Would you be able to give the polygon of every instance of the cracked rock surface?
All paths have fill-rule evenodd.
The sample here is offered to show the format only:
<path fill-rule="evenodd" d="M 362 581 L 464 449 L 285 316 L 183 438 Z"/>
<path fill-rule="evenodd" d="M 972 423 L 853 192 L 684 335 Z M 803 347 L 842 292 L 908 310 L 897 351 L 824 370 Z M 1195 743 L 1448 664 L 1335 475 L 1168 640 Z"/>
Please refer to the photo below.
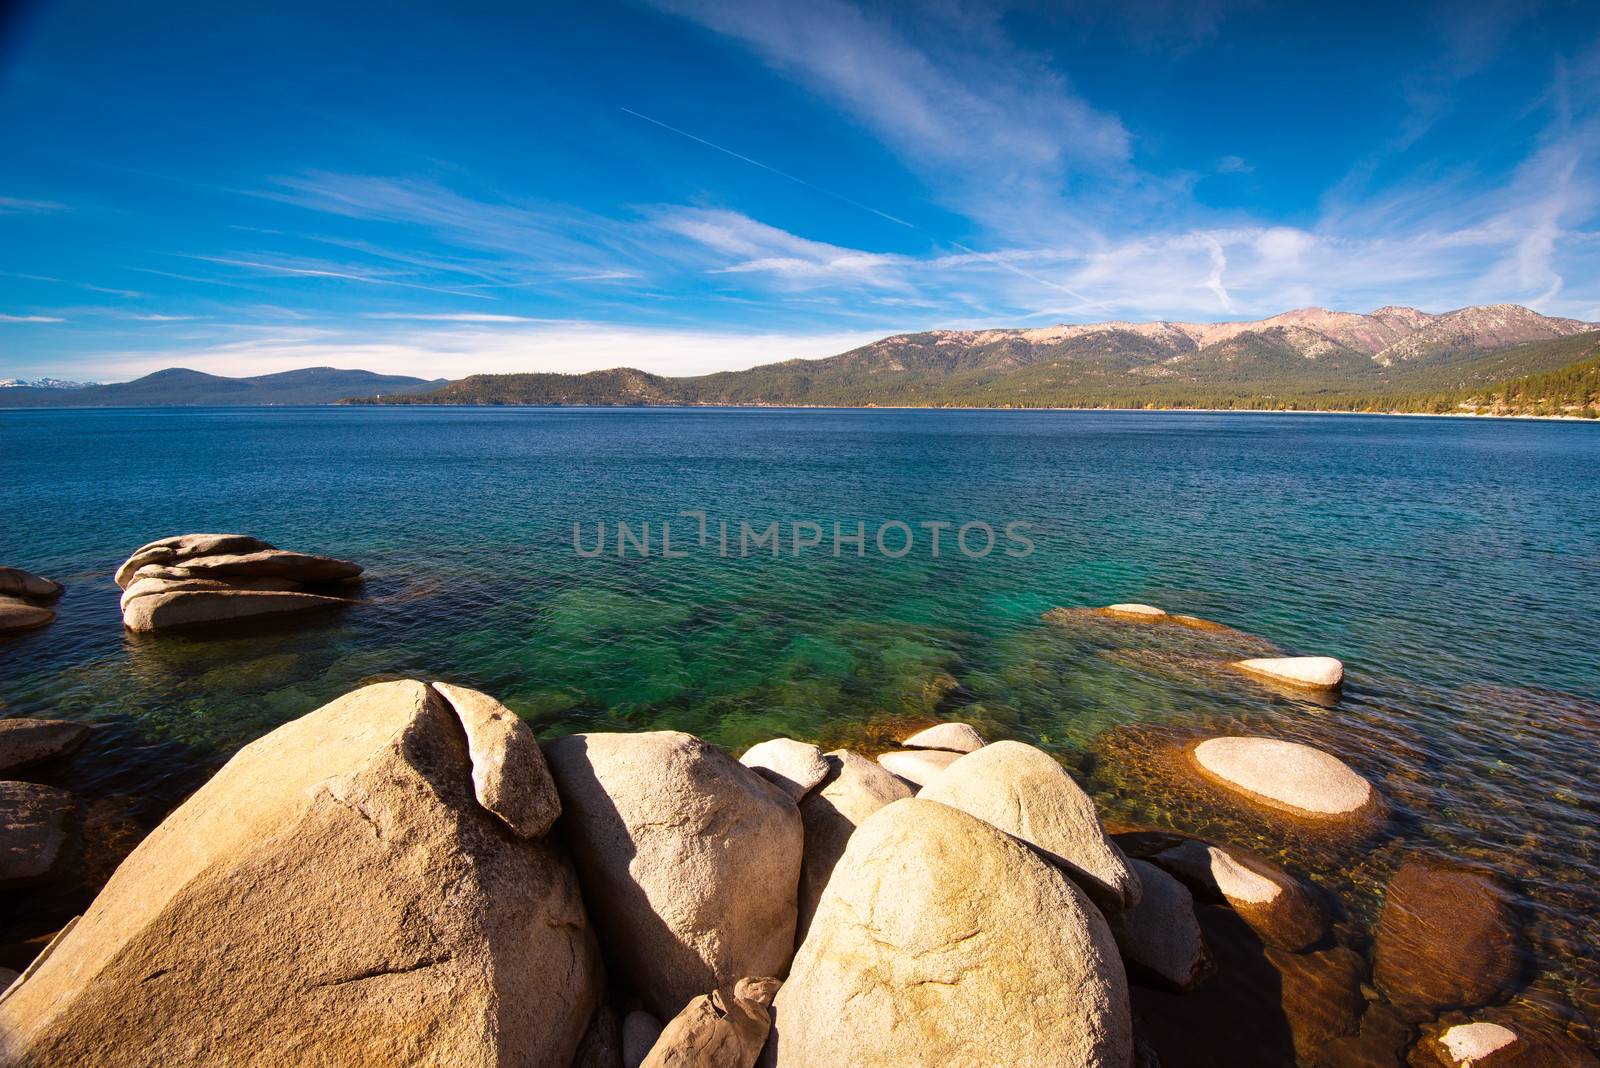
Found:
<path fill-rule="evenodd" d="M 597 949 L 570 865 L 554 843 L 521 838 L 478 802 L 465 734 L 450 703 L 424 683 L 409 680 L 366 686 L 249 744 L 138 846 L 87 911 L 0 1004 L 0 1062 L 38 1066 L 91 1064 L 569 1064 L 597 1003 L 602 979 Z"/>

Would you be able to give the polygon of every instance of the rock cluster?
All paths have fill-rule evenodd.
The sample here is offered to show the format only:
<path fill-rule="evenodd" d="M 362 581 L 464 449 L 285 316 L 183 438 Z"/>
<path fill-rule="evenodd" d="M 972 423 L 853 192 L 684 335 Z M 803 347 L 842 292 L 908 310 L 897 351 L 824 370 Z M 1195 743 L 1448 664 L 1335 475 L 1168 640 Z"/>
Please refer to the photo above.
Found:
<path fill-rule="evenodd" d="M 260 539 L 240 534 L 190 534 L 157 540 L 136 550 L 117 570 L 114 581 L 123 589 L 121 607 L 125 626 L 132 631 L 146 632 L 337 607 L 354 603 L 349 591 L 364 569 L 359 565 L 334 558 L 280 550 Z"/>
<path fill-rule="evenodd" d="M 59 599 L 63 591 L 61 584 L 15 568 L 0 566 L 0 636 L 35 629 L 46 625 L 55 619 L 55 612 L 49 605 Z"/>
<path fill-rule="evenodd" d="M 136 848 L 95 899 L 0 997 L 0 1063 L 43 1068 L 83 1064 L 530 1064 L 599 1068 L 774 1068 L 1007 1064 L 1105 1068 L 1197 1064 L 1451 1068 L 1567 1064 L 1599 1068 L 1576 1041 L 1501 1005 L 1522 978 L 1523 935 L 1512 886 L 1484 869 L 1429 855 L 1409 858 L 1389 881 L 1369 967 L 1330 894 L 1261 854 L 1165 831 L 1105 832 L 1092 800 L 1050 753 L 1016 741 L 986 742 L 968 723 L 938 723 L 876 760 L 783 737 L 751 746 L 740 759 L 694 736 L 671 731 L 581 734 L 540 743 L 526 723 L 489 695 L 448 683 L 406 680 L 363 687 L 247 745 Z M 1221 738 L 1194 746 L 1192 770 L 1272 813 L 1337 820 L 1366 816 L 1381 801 L 1366 780 L 1327 753 L 1274 739 Z M 46 785 L 0 781 L 0 887 L 39 880 L 64 850 L 72 796 Z M 82 742 L 83 728 L 65 722 L 0 720 L 0 771 L 38 765 Z M 155 547 L 200 555 L 138 564 L 129 572 L 269 551 L 203 542 Z"/>

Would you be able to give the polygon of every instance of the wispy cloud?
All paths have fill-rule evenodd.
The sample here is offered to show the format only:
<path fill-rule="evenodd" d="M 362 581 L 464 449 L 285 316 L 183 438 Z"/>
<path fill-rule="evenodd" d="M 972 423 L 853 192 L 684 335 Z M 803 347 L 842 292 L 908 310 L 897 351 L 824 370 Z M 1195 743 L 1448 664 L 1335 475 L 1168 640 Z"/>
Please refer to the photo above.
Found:
<path fill-rule="evenodd" d="M 393 320 L 480 323 L 526 323 L 542 321 L 533 317 L 510 315 L 470 313 L 379 312 L 381 313 L 364 313 L 363 318 L 378 320 Z"/>
<path fill-rule="evenodd" d="M 428 285 L 351 266 L 323 264 L 310 261 L 275 261 L 235 258 L 226 256 L 193 255 L 192 259 L 269 275 L 281 275 L 311 278 L 322 278 L 368 285 L 391 286 L 484 299 L 490 298 L 464 289 Z"/>
<path fill-rule="evenodd" d="M 0 196 L 0 215 L 7 214 L 25 214 L 59 212 L 69 210 L 67 205 L 53 201 L 26 199 Z"/>
<path fill-rule="evenodd" d="M 930 178 L 951 205 L 1005 233 L 1038 232 L 1043 213 L 1047 225 L 1087 226 L 1059 194 L 1085 178 L 1124 186 L 1131 176 L 1132 137 L 1118 116 L 1090 104 L 1045 57 L 1020 48 L 1004 33 L 999 14 L 953 4 L 920 8 L 916 36 L 881 13 L 871 13 L 840 0 L 824 0 L 800 6 L 769 0 L 727 5 L 709 0 L 653 0 L 656 6 L 745 45 L 768 64 L 851 114 L 897 152 L 907 167 Z"/>
<path fill-rule="evenodd" d="M 67 321 L 59 317 L 35 315 L 15 315 L 0 313 L 0 323 L 21 324 L 37 324 L 60 323 Z"/>
<path fill-rule="evenodd" d="M 137 298 L 145 295 L 140 292 L 126 289 L 109 287 L 50 276 L 18 272 L 0 271 L 0 276 L 29 281 L 41 282 L 65 286 L 125 298 Z"/>

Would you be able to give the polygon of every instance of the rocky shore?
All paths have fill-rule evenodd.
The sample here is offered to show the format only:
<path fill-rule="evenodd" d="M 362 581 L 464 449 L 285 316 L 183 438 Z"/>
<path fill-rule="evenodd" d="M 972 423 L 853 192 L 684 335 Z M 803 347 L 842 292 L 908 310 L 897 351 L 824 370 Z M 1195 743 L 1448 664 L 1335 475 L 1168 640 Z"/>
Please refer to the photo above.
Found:
<path fill-rule="evenodd" d="M 1101 1068 L 1277 1065 L 1512 1068 L 1598 1065 L 1574 1016 L 1518 997 L 1527 969 L 1524 904 L 1515 883 L 1479 862 L 1417 849 L 1391 875 L 1370 932 L 1353 923 L 1322 873 L 1287 868 L 1242 845 L 1149 826 L 1108 825 L 1074 773 L 1045 749 L 957 721 L 924 721 L 893 736 L 898 747 L 824 750 L 802 739 L 772 738 L 736 754 L 681 732 L 594 733 L 544 739 L 491 695 L 445 681 L 402 679 L 368 684 L 251 742 L 131 851 L 82 914 L 53 935 L 17 978 L 0 972 L 0 1065 L 391 1064 L 628 1066 L 1062 1065 Z M 1383 836 L 1395 810 L 1386 790 L 1331 753 L 1298 741 L 1236 733 L 1174 744 L 1154 766 L 1181 789 L 1239 807 L 1283 835 L 1329 836 L 1357 850 Z M 0 901 L 43 891 L 73 849 L 75 798 L 38 771 L 71 759 L 89 728 L 36 718 L 0 720 L 0 840 Z M 201 595 L 207 605 L 289 594 L 349 598 L 285 585 L 351 582 L 358 565 L 193 534 L 142 547 L 116 576 L 132 601 Z M 1336 694 L 1344 667 L 1328 657 L 1287 657 L 1251 638 L 1253 656 L 1210 663 L 1242 685 Z M 1050 612 L 1051 622 L 1226 631 L 1216 624 L 1136 604 Z"/>

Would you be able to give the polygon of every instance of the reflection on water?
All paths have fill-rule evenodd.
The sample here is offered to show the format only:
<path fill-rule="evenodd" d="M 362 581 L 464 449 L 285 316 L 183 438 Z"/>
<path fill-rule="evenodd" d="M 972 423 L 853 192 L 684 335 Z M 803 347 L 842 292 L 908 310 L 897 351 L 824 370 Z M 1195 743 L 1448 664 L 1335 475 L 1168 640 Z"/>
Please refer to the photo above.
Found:
<path fill-rule="evenodd" d="M 952 715 L 1053 751 L 1094 791 L 1109 818 L 1235 841 L 1307 872 L 1341 899 L 1340 941 L 1365 953 L 1382 887 L 1405 853 L 1423 848 L 1486 862 L 1519 882 L 1537 966 L 1530 994 L 1588 1011 L 1600 1001 L 1600 784 L 1600 496 L 1593 493 L 1600 434 L 1585 426 L 1236 414 L 287 410 L 0 413 L 0 492 L 7 504 L 0 559 L 69 584 L 52 628 L 0 646 L 0 694 L 5 713 L 91 720 L 102 728 L 59 775 L 89 806 L 90 852 L 113 857 L 243 743 L 369 680 L 406 675 L 453 680 L 493 692 L 542 732 L 682 728 L 736 749 L 778 733 L 875 752 L 909 727 Z M 367 604 L 290 630 L 260 628 L 207 639 L 124 636 L 110 573 L 128 551 L 156 536 L 231 529 L 365 563 Z M 684 507 L 754 521 L 1030 521 L 1038 551 L 1029 558 L 767 556 L 578 560 L 570 550 L 571 522 L 670 520 Z M 1383 789 L 1393 817 L 1378 837 L 1346 842 L 1269 823 L 1197 786 L 1171 758 L 1187 739 L 1220 732 L 1273 734 L 1335 752 Z M 1344 658 L 1349 680 L 1337 699 L 1274 688 L 1221 667 L 1221 660 L 1279 650 Z M 1230 632 L 1044 614 L 1052 608 L 1141 600 L 1238 628 Z"/>

